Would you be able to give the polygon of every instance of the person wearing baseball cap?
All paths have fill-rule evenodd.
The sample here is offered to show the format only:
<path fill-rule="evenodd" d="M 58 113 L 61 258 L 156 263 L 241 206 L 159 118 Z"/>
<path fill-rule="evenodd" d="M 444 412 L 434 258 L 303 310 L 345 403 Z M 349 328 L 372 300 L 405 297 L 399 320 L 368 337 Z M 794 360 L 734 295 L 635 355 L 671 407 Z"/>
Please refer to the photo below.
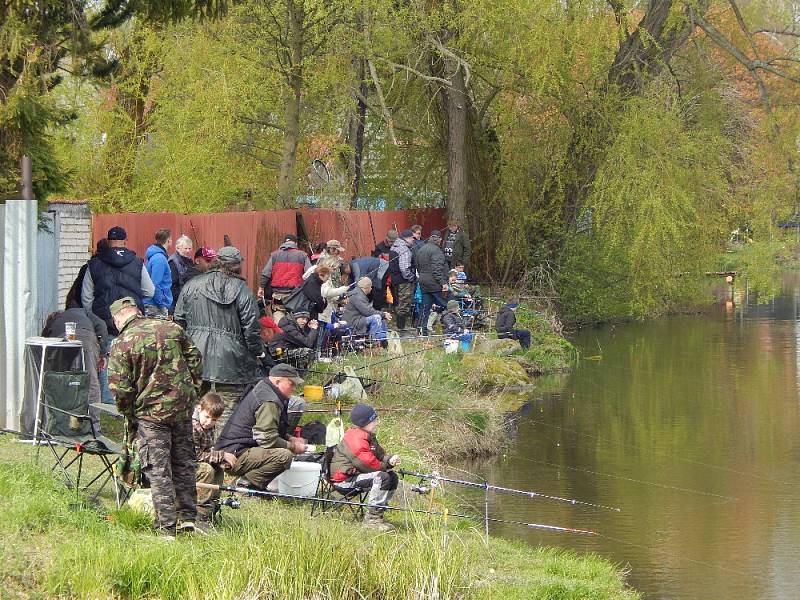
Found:
<path fill-rule="evenodd" d="M 289 468 L 294 455 L 305 453 L 308 449 L 305 440 L 290 435 L 289 417 L 290 398 L 298 386 L 304 383 L 297 368 L 286 364 L 278 364 L 270 369 L 268 377 L 261 380 L 246 394 L 229 419 L 216 442 L 215 449 L 234 454 L 237 460 L 230 473 L 239 477 L 235 485 L 263 490 L 281 473 Z"/>
<path fill-rule="evenodd" d="M 352 425 L 347 431 L 339 444 L 335 447 L 330 467 L 331 479 L 337 488 L 369 490 L 368 502 L 369 508 L 365 516 L 364 524 L 382 531 L 389 531 L 395 528 L 383 518 L 385 510 L 398 486 L 398 478 L 393 469 L 401 463 L 401 457 L 395 454 L 390 456 L 377 441 L 376 434 L 378 419 L 377 411 L 370 405 L 359 403 L 351 409 L 350 418 Z"/>
<path fill-rule="evenodd" d="M 174 317 L 177 322 L 185 326 L 188 333 L 203 355 L 203 371 L 204 391 L 213 391 L 219 394 L 226 406 L 219 427 L 223 426 L 240 400 L 246 387 L 259 380 L 261 374 L 258 359 L 264 352 L 256 298 L 241 275 L 242 256 L 239 250 L 232 246 L 225 246 L 217 251 L 207 270 L 186 282 L 176 305 Z"/>
<path fill-rule="evenodd" d="M 139 308 L 144 311 L 144 299 L 153 297 L 156 289 L 143 261 L 131 250 L 126 247 L 127 232 L 120 225 L 110 228 L 107 234 L 108 245 L 89 260 L 82 283 L 81 300 L 83 307 L 105 321 L 109 332 L 113 337 L 118 333 L 111 314 L 110 307 L 113 302 L 126 296 L 133 298 Z"/>

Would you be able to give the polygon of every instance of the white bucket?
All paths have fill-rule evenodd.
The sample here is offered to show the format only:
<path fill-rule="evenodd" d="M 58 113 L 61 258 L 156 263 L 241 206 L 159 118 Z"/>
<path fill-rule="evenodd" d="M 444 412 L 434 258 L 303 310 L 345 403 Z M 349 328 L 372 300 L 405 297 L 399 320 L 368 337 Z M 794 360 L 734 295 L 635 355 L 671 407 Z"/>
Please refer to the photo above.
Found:
<path fill-rule="evenodd" d="M 277 478 L 278 484 L 278 491 L 282 494 L 305 497 L 312 497 L 315 495 L 321 471 L 321 465 L 318 463 L 294 461 L 291 465 L 289 470 L 284 472 Z"/>
<path fill-rule="evenodd" d="M 444 349 L 446 354 L 449 354 L 458 352 L 459 346 L 459 339 L 444 339 Z"/>

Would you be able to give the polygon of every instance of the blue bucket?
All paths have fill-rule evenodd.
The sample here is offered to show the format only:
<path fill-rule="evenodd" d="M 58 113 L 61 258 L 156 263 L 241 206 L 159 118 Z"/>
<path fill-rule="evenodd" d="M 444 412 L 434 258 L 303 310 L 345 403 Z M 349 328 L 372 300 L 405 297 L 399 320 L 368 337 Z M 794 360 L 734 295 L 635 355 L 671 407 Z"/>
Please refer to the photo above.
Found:
<path fill-rule="evenodd" d="M 460 338 L 460 351 L 465 353 L 469 351 L 471 347 L 474 336 L 474 333 L 463 333 Z"/>

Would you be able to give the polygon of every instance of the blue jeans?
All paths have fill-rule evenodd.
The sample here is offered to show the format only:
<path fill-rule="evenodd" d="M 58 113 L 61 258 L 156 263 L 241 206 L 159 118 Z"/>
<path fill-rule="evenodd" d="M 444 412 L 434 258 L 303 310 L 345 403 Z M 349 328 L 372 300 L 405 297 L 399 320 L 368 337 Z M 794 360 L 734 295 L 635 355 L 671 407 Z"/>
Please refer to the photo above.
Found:
<path fill-rule="evenodd" d="M 380 341 L 385 341 L 388 339 L 386 322 L 381 315 L 370 315 L 372 316 L 366 317 L 369 335 L 372 339 Z"/>
<path fill-rule="evenodd" d="M 446 308 L 447 301 L 442 296 L 442 292 L 422 292 L 422 308 L 420 316 L 419 325 L 422 328 L 423 334 L 428 335 L 427 327 L 428 319 L 430 315 L 431 309 L 434 304 L 442 308 Z"/>

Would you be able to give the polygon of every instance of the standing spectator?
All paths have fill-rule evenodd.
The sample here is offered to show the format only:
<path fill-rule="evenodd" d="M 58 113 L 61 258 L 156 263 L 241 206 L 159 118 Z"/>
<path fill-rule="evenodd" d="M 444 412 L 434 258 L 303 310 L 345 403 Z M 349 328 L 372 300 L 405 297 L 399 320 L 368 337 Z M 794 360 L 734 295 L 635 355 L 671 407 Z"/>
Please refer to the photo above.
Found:
<path fill-rule="evenodd" d="M 171 294 L 172 292 L 172 305 L 170 308 L 170 313 L 174 312 L 174 308 L 180 294 L 181 289 L 186 280 L 187 271 L 195 265 L 192 259 L 193 242 L 188 236 L 182 235 L 175 243 L 175 251 L 169 258 L 169 264 L 172 281 Z"/>
<path fill-rule="evenodd" d="M 364 335 L 369 333 L 370 337 L 385 344 L 387 339 L 387 327 L 386 322 L 391 320 L 391 314 L 374 309 L 367 296 L 372 290 L 372 281 L 366 276 L 358 280 L 355 289 L 345 294 L 348 301 L 343 312 L 343 318 L 348 324 L 355 335 Z"/>
<path fill-rule="evenodd" d="M 419 275 L 419 279 L 422 295 L 422 306 L 419 324 L 424 335 L 428 335 L 428 319 L 430 315 L 431 309 L 434 304 L 442 308 L 446 308 L 446 302 L 442 293 L 448 291 L 448 269 L 445 257 L 440 247 L 441 235 L 438 230 L 434 230 L 425 245 L 414 254 Z"/>
<path fill-rule="evenodd" d="M 322 295 L 321 290 L 323 283 L 331 279 L 332 270 L 327 266 L 320 266 L 318 265 L 316 269 L 304 282 L 299 293 L 303 296 L 299 299 L 302 309 L 309 312 L 311 319 L 316 320 L 321 312 L 323 312 L 326 306 L 326 302 Z"/>
<path fill-rule="evenodd" d="M 422 238 L 422 234 L 423 230 L 422 226 L 418 224 L 414 224 L 408 229 L 412 232 L 414 240 L 413 243 L 413 249 L 416 250 L 422 247 L 425 243 Z"/>
<path fill-rule="evenodd" d="M 297 247 L 297 237 L 291 234 L 287 234 L 278 250 L 271 254 L 262 272 L 258 294 L 259 298 L 272 301 L 281 305 L 286 297 L 295 289 L 303 284 L 303 274 L 311 267 L 311 263 L 306 253 Z M 276 311 L 273 307 L 275 313 L 272 317 L 277 318 L 285 314 L 283 310 Z"/>
<path fill-rule="evenodd" d="M 220 421 L 222 427 L 240 400 L 245 387 L 259 378 L 257 359 L 264 351 L 260 335 L 259 314 L 256 299 L 240 274 L 242 258 L 239 250 L 231 245 L 220 249 L 206 272 L 190 279 L 184 286 L 175 310 L 175 321 L 186 326 L 187 332 L 203 356 L 203 391 L 213 391 L 219 394 L 226 406 Z"/>
<path fill-rule="evenodd" d="M 65 301 L 67 305 L 74 302 L 77 307 L 83 307 L 81 295 L 84 277 L 89 265 L 89 261 L 87 261 L 79 270 L 78 274 L 67 294 Z M 98 255 L 108 247 L 108 242 L 106 238 L 101 238 L 97 243 L 95 252 L 92 256 L 92 258 Z M 85 308 L 90 311 L 90 306 Z"/>
<path fill-rule="evenodd" d="M 133 297 L 140 309 L 144 310 L 143 299 L 154 296 L 155 289 L 149 274 L 141 259 L 131 250 L 125 248 L 126 231 L 120 226 L 110 228 L 107 236 L 108 246 L 89 261 L 82 284 L 81 298 L 83 306 L 105 321 L 110 334 L 115 336 L 117 332 L 110 310 L 111 303 L 121 298 Z"/>
<path fill-rule="evenodd" d="M 155 287 L 155 292 L 152 297 L 144 300 L 145 314 L 148 316 L 166 318 L 173 305 L 172 292 L 172 279 L 167 250 L 172 246 L 171 232 L 167 229 L 159 229 L 155 234 L 155 243 L 148 247 L 146 252 L 147 264 L 147 270 Z"/>
<path fill-rule="evenodd" d="M 529 330 L 519 329 L 515 328 L 516 322 L 516 311 L 519 306 L 519 302 L 513 301 L 504 305 L 497 314 L 495 328 L 499 338 L 514 339 L 518 340 L 523 349 L 528 349 L 530 346 L 531 336 Z"/>
<path fill-rule="evenodd" d="M 448 227 L 445 233 L 444 243 L 443 248 L 445 257 L 448 263 L 448 267 L 452 268 L 457 264 L 465 265 L 469 263 L 471 251 L 470 241 L 467 233 L 462 227 L 461 229 L 458 217 L 451 217 L 448 222 Z"/>
<path fill-rule="evenodd" d="M 343 256 L 345 249 L 338 240 L 329 240 L 323 253 L 321 254 L 317 263 L 317 268 L 322 267 L 328 267 L 330 270 L 330 278 L 335 286 L 341 285 L 342 273 L 341 269 L 344 261 Z M 307 278 L 307 274 L 303 277 Z"/>
<path fill-rule="evenodd" d="M 368 277 L 372 280 L 373 288 L 371 299 L 375 308 L 379 310 L 383 309 L 387 305 L 386 292 L 386 282 L 388 278 L 389 261 L 381 258 L 367 257 L 360 257 L 349 261 L 353 281 L 356 281 L 364 276 Z"/>
<path fill-rule="evenodd" d="M 202 371 L 200 353 L 180 326 L 168 321 L 143 318 L 134 298 L 126 297 L 114 302 L 110 309 L 119 334 L 111 350 L 109 369 L 109 382 L 119 410 L 135 428 L 142 471 L 151 485 L 156 528 L 167 535 L 174 535 L 176 531 L 194 532 L 196 518 L 195 453 L 192 437 L 191 411 L 197 401 Z"/>
<path fill-rule="evenodd" d="M 397 328 L 402 331 L 406 329 L 406 325 L 412 323 L 414 302 L 413 298 L 417 281 L 413 246 L 415 239 L 412 230 L 404 230 L 392 246 L 389 256 L 389 272 L 392 283 L 392 294 L 395 305 L 395 313 L 397 317 Z"/>
<path fill-rule="evenodd" d="M 193 264 L 188 267 L 183 278 L 183 285 L 185 285 L 189 280 L 198 275 L 204 273 L 209 269 L 210 265 L 217 257 L 216 251 L 212 248 L 208 246 L 204 246 L 195 250 Z M 175 298 L 175 303 L 177 306 L 177 298 Z"/>
<path fill-rule="evenodd" d="M 372 257 L 379 258 L 383 256 L 385 260 L 389 260 L 389 253 L 392 246 L 398 237 L 398 233 L 396 229 L 392 228 L 387 232 L 385 240 L 377 244 L 372 253 Z"/>

